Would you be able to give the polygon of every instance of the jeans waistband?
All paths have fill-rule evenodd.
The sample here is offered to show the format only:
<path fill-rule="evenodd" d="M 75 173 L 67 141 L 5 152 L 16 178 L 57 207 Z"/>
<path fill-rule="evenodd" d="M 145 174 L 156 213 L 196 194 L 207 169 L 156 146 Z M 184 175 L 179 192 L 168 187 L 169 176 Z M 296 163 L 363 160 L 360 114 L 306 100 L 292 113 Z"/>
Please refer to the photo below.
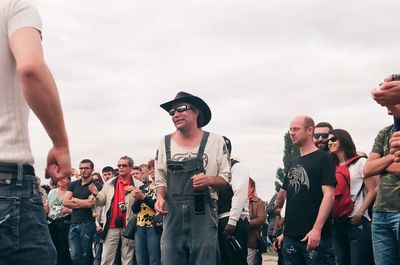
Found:
<path fill-rule="evenodd" d="M 30 165 L 15 163 L 10 163 L 0 162 L 0 196 L 11 197 L 30 197 L 38 194 L 38 183 L 37 183 L 33 167 Z"/>
<path fill-rule="evenodd" d="M 5 173 L 9 173 L 17 175 L 20 171 L 24 175 L 35 175 L 34 168 L 30 165 L 28 164 L 14 163 L 0 162 L 0 172 Z"/>

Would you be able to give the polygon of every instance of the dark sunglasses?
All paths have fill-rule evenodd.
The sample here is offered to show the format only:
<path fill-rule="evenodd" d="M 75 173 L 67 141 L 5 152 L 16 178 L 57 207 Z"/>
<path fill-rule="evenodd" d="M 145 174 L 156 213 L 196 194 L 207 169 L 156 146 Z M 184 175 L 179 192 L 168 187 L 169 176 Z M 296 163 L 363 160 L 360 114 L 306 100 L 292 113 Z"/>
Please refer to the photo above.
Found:
<path fill-rule="evenodd" d="M 175 108 L 173 108 L 169 110 L 169 114 L 170 116 L 174 116 L 175 112 L 177 111 L 179 113 L 185 112 L 186 111 L 192 109 L 192 107 L 188 105 L 181 105 Z"/>
<path fill-rule="evenodd" d="M 321 136 L 323 139 L 327 139 L 329 137 L 329 133 L 315 133 L 314 135 L 313 133 L 313 137 L 316 139 L 319 139 Z"/>
<path fill-rule="evenodd" d="M 328 141 L 335 142 L 337 141 L 337 137 L 336 136 L 332 136 L 334 137 L 329 138 Z"/>
<path fill-rule="evenodd" d="M 128 164 L 118 164 L 117 166 L 118 168 L 123 167 L 124 168 L 128 167 Z"/>

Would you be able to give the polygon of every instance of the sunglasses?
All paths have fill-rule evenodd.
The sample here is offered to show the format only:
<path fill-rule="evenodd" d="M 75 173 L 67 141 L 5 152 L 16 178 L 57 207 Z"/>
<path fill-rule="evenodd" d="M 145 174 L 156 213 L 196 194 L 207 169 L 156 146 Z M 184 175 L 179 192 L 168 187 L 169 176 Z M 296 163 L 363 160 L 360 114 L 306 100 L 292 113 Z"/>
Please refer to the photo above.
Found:
<path fill-rule="evenodd" d="M 327 139 L 329 137 L 329 133 L 315 133 L 314 135 L 313 133 L 313 137 L 316 139 L 319 139 L 321 136 L 323 139 Z"/>
<path fill-rule="evenodd" d="M 170 116 L 174 116 L 175 112 L 181 113 L 186 111 L 192 109 L 192 107 L 188 105 L 181 105 L 175 108 L 173 108 L 169 110 L 169 114 Z"/>
<path fill-rule="evenodd" d="M 128 164 L 118 164 L 117 167 L 120 168 L 120 167 L 124 168 L 128 167 Z"/>
<path fill-rule="evenodd" d="M 328 141 L 335 142 L 337 141 L 337 137 L 336 136 L 332 136 L 334 137 L 329 138 Z"/>

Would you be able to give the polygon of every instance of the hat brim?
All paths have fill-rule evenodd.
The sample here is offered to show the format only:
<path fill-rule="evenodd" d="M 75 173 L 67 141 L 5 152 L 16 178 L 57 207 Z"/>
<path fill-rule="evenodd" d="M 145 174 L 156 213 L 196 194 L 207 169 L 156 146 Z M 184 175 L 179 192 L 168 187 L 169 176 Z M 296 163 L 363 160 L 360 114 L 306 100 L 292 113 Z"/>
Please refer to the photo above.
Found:
<path fill-rule="evenodd" d="M 201 112 L 203 119 L 202 124 L 198 124 L 202 127 L 206 126 L 209 122 L 211 119 L 211 115 L 212 117 L 211 111 L 209 107 L 201 98 L 194 96 L 186 96 L 188 97 L 184 97 L 176 98 L 160 105 L 160 107 L 169 112 L 173 105 L 177 103 L 187 103 L 192 105 Z"/>

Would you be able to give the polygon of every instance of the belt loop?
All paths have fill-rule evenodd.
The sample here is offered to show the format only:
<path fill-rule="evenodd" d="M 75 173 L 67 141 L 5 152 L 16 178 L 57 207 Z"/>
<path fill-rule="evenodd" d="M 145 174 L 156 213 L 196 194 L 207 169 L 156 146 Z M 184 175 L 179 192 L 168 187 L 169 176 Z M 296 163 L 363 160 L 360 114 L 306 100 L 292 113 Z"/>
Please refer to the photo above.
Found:
<path fill-rule="evenodd" d="M 22 163 L 18 163 L 18 167 L 17 178 L 16 186 L 18 186 L 22 187 L 23 175 L 23 165 Z"/>

